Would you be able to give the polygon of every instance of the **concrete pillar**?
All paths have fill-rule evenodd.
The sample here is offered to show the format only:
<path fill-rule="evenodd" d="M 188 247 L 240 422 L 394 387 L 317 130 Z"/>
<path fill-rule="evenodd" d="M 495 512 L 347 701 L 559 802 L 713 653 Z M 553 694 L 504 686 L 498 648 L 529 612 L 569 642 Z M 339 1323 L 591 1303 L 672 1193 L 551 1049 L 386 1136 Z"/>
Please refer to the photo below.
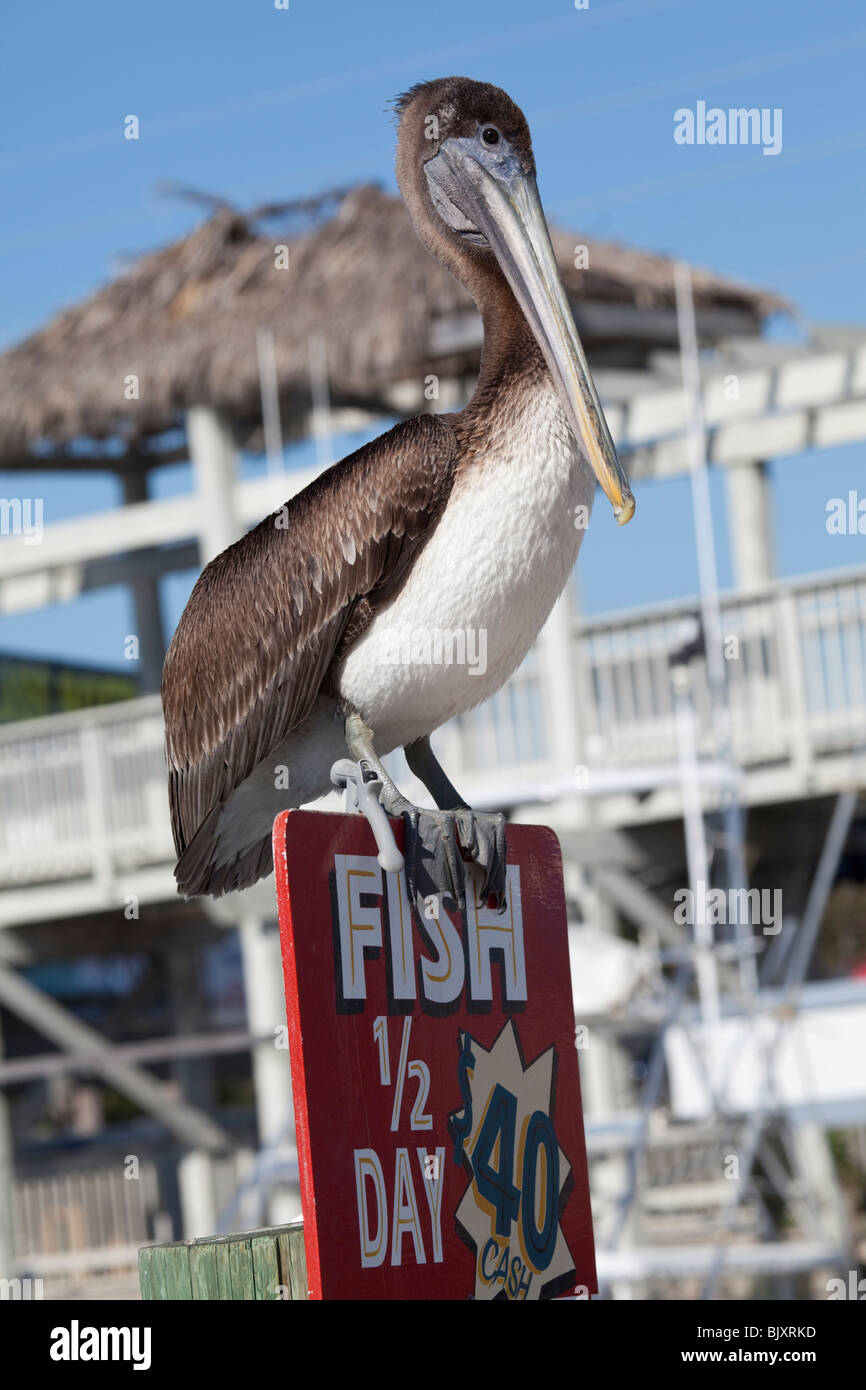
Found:
<path fill-rule="evenodd" d="M 230 425 L 216 410 L 206 406 L 195 406 L 187 411 L 186 420 L 188 447 L 194 473 L 196 494 L 190 507 L 198 522 L 200 559 L 203 566 L 239 538 L 241 531 L 236 509 L 235 486 L 237 475 L 237 455 Z"/>
<path fill-rule="evenodd" d="M 159 692 L 166 644 L 159 599 L 158 579 L 155 574 L 135 575 L 130 584 L 135 612 L 135 631 L 139 641 L 140 664 L 139 669 L 142 694 Z M 122 476 L 124 503 L 130 505 L 148 500 L 148 480 L 146 468 L 142 465 L 140 469 L 124 472 Z"/>
<path fill-rule="evenodd" d="M 14 1147 L 8 1099 L 5 1090 L 0 1086 L 0 1278 L 10 1278 L 15 1276 L 13 1230 L 12 1224 L 14 1167 Z M 0 1060 L 3 1055 L 2 1029 L 0 1031 Z"/>
<path fill-rule="evenodd" d="M 202 1001 L 200 981 L 200 962 L 195 946 L 169 951 L 167 958 L 169 993 L 171 1002 L 174 1031 L 181 1036 L 201 1032 L 206 1023 Z M 172 1074 L 182 1089 L 186 1099 L 206 1110 L 212 1109 L 214 1103 L 213 1060 L 208 1057 L 179 1057 L 172 1062 Z"/>
<path fill-rule="evenodd" d="M 765 585 L 773 578 L 775 567 L 771 512 L 770 482 L 767 467 L 763 462 L 755 460 L 728 465 L 724 470 L 727 499 L 733 582 L 738 589 L 751 589 Z"/>
<path fill-rule="evenodd" d="M 581 1086 L 585 1115 L 594 1119 L 609 1118 L 619 1111 L 632 1109 L 637 1100 L 634 1081 L 630 1078 L 627 1059 L 615 1036 L 590 1025 L 584 1046 L 578 1049 Z M 582 897 L 582 904 L 585 920 L 597 929 L 613 937 L 619 936 L 619 919 L 616 911 L 603 895 L 586 883 Z"/>
<path fill-rule="evenodd" d="M 286 1041 L 286 1010 L 279 933 L 277 923 L 249 913 L 241 918 L 240 931 L 249 1030 L 264 1039 L 253 1051 L 253 1072 L 260 1146 L 273 1149 L 275 1153 L 288 1152 L 295 1147 L 290 1064 Z M 271 1194 L 268 1219 L 274 1224 L 281 1224 L 300 1214 L 298 1189 L 280 1187 Z"/>
<path fill-rule="evenodd" d="M 184 1238 L 189 1239 L 214 1234 L 218 1219 L 213 1156 L 203 1149 L 190 1149 L 183 1154 L 178 1163 L 177 1176 L 179 1199 Z M 197 1033 L 203 1026 L 198 958 L 194 949 L 171 951 L 168 956 L 168 977 L 174 1030 L 178 1035 Z M 178 1058 L 172 1064 L 172 1073 L 186 1101 L 208 1112 L 214 1104 L 213 1063 L 211 1058 Z"/>
<path fill-rule="evenodd" d="M 214 1174 L 214 1162 L 212 1156 L 203 1150 L 189 1150 L 180 1157 L 177 1168 L 179 1198 L 184 1240 L 212 1235 L 216 1232 L 218 1219 Z"/>
<path fill-rule="evenodd" d="M 586 1046 L 579 1050 L 579 1067 L 584 1114 L 589 1119 L 608 1119 L 620 1109 L 629 1107 L 623 1101 L 625 1062 L 615 1040 L 595 1028 L 590 1027 L 586 1040 Z"/>
<path fill-rule="evenodd" d="M 539 637 L 538 652 L 548 736 L 548 757 L 559 772 L 571 771 L 582 761 L 581 752 L 582 746 L 575 672 L 575 604 L 570 581 L 557 601 Z"/>
<path fill-rule="evenodd" d="M 315 441 L 317 465 L 323 468 L 333 462 L 333 424 L 332 420 L 326 342 L 320 335 L 312 335 L 308 341 L 308 354 L 311 390 L 311 407 L 309 427 L 310 435 Z"/>

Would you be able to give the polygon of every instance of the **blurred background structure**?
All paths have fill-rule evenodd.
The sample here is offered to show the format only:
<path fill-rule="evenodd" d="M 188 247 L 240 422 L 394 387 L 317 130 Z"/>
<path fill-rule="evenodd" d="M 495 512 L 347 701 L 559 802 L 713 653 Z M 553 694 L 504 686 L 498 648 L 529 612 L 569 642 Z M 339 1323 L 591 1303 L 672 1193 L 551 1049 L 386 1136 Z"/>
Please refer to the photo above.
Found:
<path fill-rule="evenodd" d="M 866 1253 L 866 562 L 780 576 L 777 521 L 798 455 L 820 470 L 829 451 L 866 442 L 866 325 L 807 324 L 781 296 L 617 241 L 556 229 L 559 265 L 613 435 L 642 502 L 651 484 L 683 478 L 691 500 L 655 522 L 642 564 L 698 550 L 696 593 L 642 603 L 646 578 L 623 544 L 604 553 L 609 572 L 626 565 L 632 606 L 587 612 L 575 577 L 523 667 L 492 702 L 442 730 L 434 741 L 469 801 L 556 828 L 565 856 L 575 999 L 602 1293 L 615 1297 L 827 1297 L 827 1279 L 860 1270 Z M 367 182 L 243 211 L 218 197 L 188 235 L 128 262 L 114 278 L 0 356 L 0 620 L 70 610 L 103 592 L 125 590 L 130 617 L 113 662 L 42 657 L 0 637 L 0 1270 L 43 1278 L 46 1297 L 135 1297 L 140 1244 L 286 1220 L 299 1211 L 281 966 L 272 880 L 218 902 L 181 902 L 174 893 L 158 685 L 166 644 L 197 569 L 332 462 L 404 415 L 461 408 L 477 374 L 482 327 L 470 300 L 418 244 L 399 199 Z M 52 520 L 51 479 L 108 479 L 114 502 Z M 866 534 L 863 456 L 839 500 L 850 535 Z M 702 887 L 725 895 L 713 923 Z M 712 521 L 721 485 L 726 525 Z M 677 911 L 688 888 L 696 912 Z"/>
<path fill-rule="evenodd" d="M 134 602 L 138 679 L 12 661 L 3 669 L 3 1001 L 7 1146 L 20 1145 L 12 1190 L 15 1258 L 46 1277 L 131 1265 L 136 1244 L 155 1234 L 198 1234 L 263 1216 L 244 1209 L 246 1196 L 287 1212 L 296 1204 L 280 965 L 271 883 L 213 905 L 175 899 L 157 687 L 165 645 L 158 594 L 161 576 L 206 561 L 312 477 L 316 469 L 285 469 L 283 440 L 313 436 L 330 462 L 337 433 L 380 430 L 382 418 L 460 406 L 477 372 L 481 328 L 473 307 L 415 240 L 400 201 L 370 186 L 303 211 L 326 219 L 280 241 L 228 207 L 0 359 L 0 460 L 28 496 L 27 468 L 106 469 L 122 480 L 122 507 L 46 528 L 39 546 L 7 538 L 0 559 L 3 609 L 36 608 L 105 584 L 128 583 Z M 724 1232 L 725 1269 L 786 1276 L 851 1260 L 843 1190 L 836 1180 L 826 1126 L 854 1134 L 850 1163 L 866 1158 L 866 979 L 800 986 L 813 956 L 812 932 L 847 852 L 862 864 L 866 843 L 853 792 L 863 785 L 866 718 L 866 570 L 780 584 L 774 577 L 765 460 L 813 442 L 866 437 L 866 334 L 825 332 L 803 349 L 763 343 L 760 325 L 780 301 L 703 272 L 691 274 L 700 353 L 699 386 L 709 457 L 725 474 L 737 584 L 732 593 L 582 620 L 574 590 L 564 596 L 530 658 L 501 695 L 438 736 L 471 801 L 553 824 L 564 843 L 572 905 L 577 1019 L 592 1029 L 584 1065 L 602 1269 L 616 1284 L 710 1273 L 709 1218 Z M 635 478 L 688 470 L 691 403 L 681 381 L 674 263 L 633 250 L 585 242 L 588 269 L 574 269 L 574 235 L 556 234 L 560 263 L 613 432 Z M 676 889 L 699 883 L 780 892 L 786 920 L 744 911 L 745 940 L 727 914 L 706 955 L 715 978 L 698 1011 L 670 969 L 688 970 L 703 946 L 673 920 Z M 149 496 L 152 470 L 189 459 L 192 491 L 168 502 Z M 701 634 L 714 600 L 727 659 L 717 695 Z M 758 1164 L 753 1191 L 729 1214 L 730 1195 L 753 1185 L 725 1181 L 723 1154 Z M 763 1083 L 762 1048 L 791 986 L 797 995 Z M 148 390 L 119 401 L 111 363 L 134 362 Z M 266 474 L 243 482 L 237 460 L 242 452 L 266 453 Z M 741 843 L 723 812 L 733 790 L 749 817 Z M 255 1112 L 226 1104 L 252 1069 Z M 136 1155 L 148 1181 L 124 1180 L 125 1150 Z M 753 1155 L 741 1154 L 740 1127 L 757 1126 Z M 225 939 L 236 932 L 241 950 L 233 971 Z M 61 1142 L 33 1141 L 46 1120 Z M 731 725 L 720 747 L 718 700 Z"/>

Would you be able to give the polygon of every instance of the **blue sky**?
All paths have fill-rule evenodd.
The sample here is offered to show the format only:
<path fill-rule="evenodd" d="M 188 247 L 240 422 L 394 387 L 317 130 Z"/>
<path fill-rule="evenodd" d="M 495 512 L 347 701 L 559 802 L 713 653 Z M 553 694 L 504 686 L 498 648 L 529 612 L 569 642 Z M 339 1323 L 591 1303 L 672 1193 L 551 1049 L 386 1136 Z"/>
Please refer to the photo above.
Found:
<path fill-rule="evenodd" d="M 854 0 L 815 5 L 801 0 L 593 0 L 579 12 L 570 0 L 438 0 L 434 6 L 382 0 L 358 4 L 292 0 L 286 12 L 267 0 L 150 0 L 146 6 L 48 3 L 17 7 L 5 18 L 6 58 L 0 101 L 0 167 L 6 215 L 0 228 L 0 346 L 16 341 L 109 278 L 119 259 L 157 246 L 189 229 L 199 217 L 195 207 L 159 193 L 160 184 L 180 183 L 222 194 L 243 206 L 366 178 L 393 187 L 393 130 L 387 100 L 414 81 L 455 71 L 498 83 L 523 106 L 532 127 L 543 201 L 552 220 L 683 257 L 782 293 L 799 307 L 798 333 L 814 322 L 866 323 L 866 112 L 862 98 L 866 48 L 866 11 Z M 639 487 L 636 521 L 618 534 L 600 506 L 582 556 L 582 596 L 591 612 L 695 591 L 696 567 L 685 480 Z M 863 449 L 856 446 L 773 466 L 779 569 L 788 574 L 866 559 L 863 538 L 826 536 L 825 500 L 864 483 Z M 117 664 L 131 619 L 124 594 L 110 591 L 63 608 L 0 622 L 0 648 Z M 680 147 L 673 142 L 674 110 L 702 99 L 721 106 L 781 107 L 784 149 L 775 159 L 751 147 Z M 115 500 L 109 482 L 34 477 L 48 523 Z M 729 579 L 721 488 L 714 486 L 722 581 Z M 139 142 L 122 139 L 122 119 L 133 112 L 142 122 Z M 173 621 L 191 576 L 171 584 L 170 615 Z M 22 488 L 0 473 L 0 496 Z"/>

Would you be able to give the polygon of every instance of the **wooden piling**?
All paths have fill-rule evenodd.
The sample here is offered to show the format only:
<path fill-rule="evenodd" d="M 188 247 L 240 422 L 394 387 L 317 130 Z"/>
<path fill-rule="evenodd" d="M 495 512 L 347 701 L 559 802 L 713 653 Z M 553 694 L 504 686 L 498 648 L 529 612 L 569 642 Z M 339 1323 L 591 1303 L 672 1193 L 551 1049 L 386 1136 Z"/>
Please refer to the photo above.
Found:
<path fill-rule="evenodd" d="M 139 1281 L 143 1300 L 226 1300 L 305 1301 L 308 1293 L 302 1221 L 288 1225 L 219 1237 L 203 1238 L 141 1248 L 139 1252 Z"/>

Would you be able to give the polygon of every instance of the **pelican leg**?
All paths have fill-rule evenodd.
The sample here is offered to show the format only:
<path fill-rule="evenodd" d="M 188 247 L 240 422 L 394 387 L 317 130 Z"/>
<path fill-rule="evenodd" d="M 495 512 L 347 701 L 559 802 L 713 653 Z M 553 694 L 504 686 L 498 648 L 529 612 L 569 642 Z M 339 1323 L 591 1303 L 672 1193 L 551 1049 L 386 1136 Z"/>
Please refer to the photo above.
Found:
<path fill-rule="evenodd" d="M 405 855 L 405 868 L 408 893 L 413 910 L 418 912 L 418 901 L 442 894 L 449 896 L 462 907 L 464 900 L 462 865 L 453 825 L 443 812 L 430 812 L 417 807 L 402 794 L 385 769 L 375 750 L 372 731 L 358 714 L 350 714 L 346 720 L 346 739 L 349 752 L 362 769 L 372 768 L 381 783 L 380 801 L 388 815 L 406 820 Z"/>
<path fill-rule="evenodd" d="M 501 813 L 479 813 L 472 810 L 453 785 L 433 752 L 428 736 L 404 747 L 408 767 L 430 792 L 441 811 L 451 813 L 460 845 L 479 866 L 487 872 L 481 892 L 483 900 L 493 895 L 501 912 L 505 906 L 506 861 L 505 818 Z"/>
<path fill-rule="evenodd" d="M 403 748 L 409 768 L 424 785 L 433 797 L 438 807 L 443 810 L 465 808 L 467 804 L 453 785 L 434 754 L 428 737 L 423 737 Z"/>
<path fill-rule="evenodd" d="M 464 804 L 429 750 L 429 761 L 421 751 L 421 763 L 417 757 L 418 745 L 413 745 L 413 770 L 423 762 L 426 774 L 422 779 L 434 795 L 452 801 L 451 808 L 432 811 L 417 807 L 405 797 L 387 773 L 375 750 L 372 731 L 358 714 L 350 714 L 346 720 L 346 741 L 351 756 L 361 767 L 373 769 L 382 785 L 380 800 L 388 815 L 401 817 L 406 821 L 405 868 L 409 899 L 415 911 L 431 897 L 447 896 L 463 910 L 465 906 L 465 885 L 461 845 L 487 873 L 483 893 L 496 895 L 498 902 L 504 905 L 505 863 L 504 817 L 479 816 Z M 432 775 L 433 787 L 427 782 L 426 775 Z"/>
<path fill-rule="evenodd" d="M 399 816 L 410 810 L 417 809 L 403 796 L 389 775 L 375 751 L 372 732 L 359 714 L 348 714 L 345 723 L 345 732 L 347 745 L 352 759 L 363 766 L 365 764 L 374 770 L 382 784 L 381 801 L 390 815 Z"/>

